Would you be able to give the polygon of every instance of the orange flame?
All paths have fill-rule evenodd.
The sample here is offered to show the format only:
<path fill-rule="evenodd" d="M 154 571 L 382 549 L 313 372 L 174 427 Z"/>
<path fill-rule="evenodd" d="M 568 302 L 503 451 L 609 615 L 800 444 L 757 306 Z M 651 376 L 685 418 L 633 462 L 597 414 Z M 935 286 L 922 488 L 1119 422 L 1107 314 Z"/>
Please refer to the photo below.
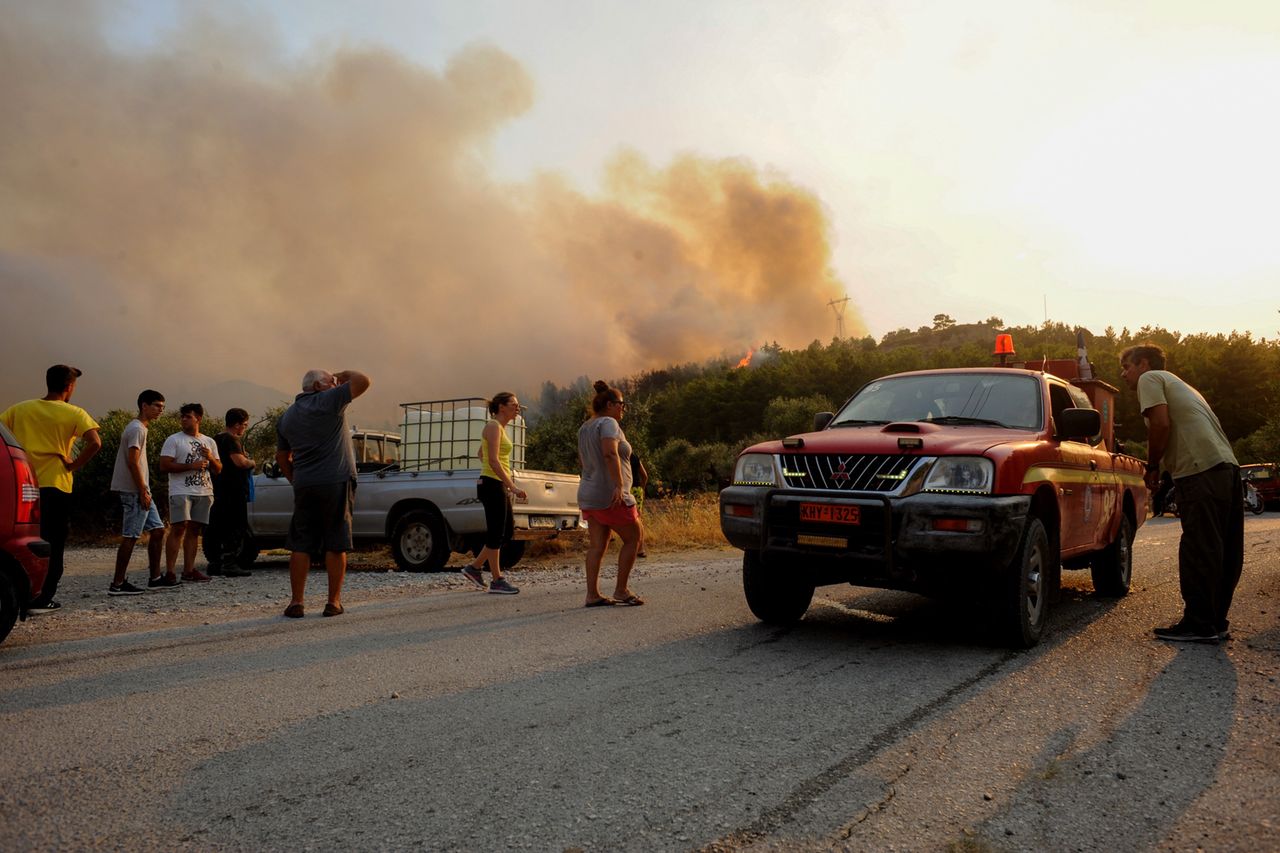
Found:
<path fill-rule="evenodd" d="M 736 368 L 743 368 L 748 366 L 754 353 L 754 349 L 749 347 L 748 353 L 740 360 L 736 366 Z"/>

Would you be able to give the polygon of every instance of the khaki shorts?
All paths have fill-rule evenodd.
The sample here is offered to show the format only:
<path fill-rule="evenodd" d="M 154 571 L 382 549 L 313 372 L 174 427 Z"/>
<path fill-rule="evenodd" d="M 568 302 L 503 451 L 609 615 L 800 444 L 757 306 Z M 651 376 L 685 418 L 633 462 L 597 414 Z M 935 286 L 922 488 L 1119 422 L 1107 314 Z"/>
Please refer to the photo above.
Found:
<path fill-rule="evenodd" d="M 212 495 L 171 495 L 169 499 L 169 513 L 170 523 L 178 523 L 192 521 L 202 524 L 208 524 L 214 499 Z"/>

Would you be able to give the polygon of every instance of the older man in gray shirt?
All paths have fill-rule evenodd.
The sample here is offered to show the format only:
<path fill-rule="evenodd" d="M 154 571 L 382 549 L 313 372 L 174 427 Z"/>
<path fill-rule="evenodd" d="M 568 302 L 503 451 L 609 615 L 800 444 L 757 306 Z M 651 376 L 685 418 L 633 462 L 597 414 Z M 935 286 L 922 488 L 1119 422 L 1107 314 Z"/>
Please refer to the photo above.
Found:
<path fill-rule="evenodd" d="M 290 551 L 291 602 L 283 615 L 292 618 L 303 618 L 305 585 L 312 555 L 323 552 L 328 579 L 328 597 L 323 616 L 342 615 L 341 592 L 346 570 L 346 553 L 352 549 L 351 521 L 355 487 L 356 467 L 350 432 L 344 419 L 347 406 L 371 387 L 369 377 L 355 370 L 346 370 L 334 373 L 319 369 L 307 371 L 302 382 L 302 391 L 277 423 L 277 463 L 294 488 L 294 509 L 286 544 Z"/>

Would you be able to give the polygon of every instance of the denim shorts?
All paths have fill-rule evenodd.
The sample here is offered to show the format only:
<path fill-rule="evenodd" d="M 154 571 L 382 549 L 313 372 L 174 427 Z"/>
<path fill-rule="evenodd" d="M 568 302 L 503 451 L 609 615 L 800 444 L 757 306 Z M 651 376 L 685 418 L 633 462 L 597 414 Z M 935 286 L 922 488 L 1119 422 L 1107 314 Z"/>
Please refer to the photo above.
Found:
<path fill-rule="evenodd" d="M 212 495 L 170 495 L 169 501 L 170 523 L 193 521 L 202 524 L 208 524 L 214 499 Z"/>
<path fill-rule="evenodd" d="M 117 492 L 123 511 L 122 538 L 138 539 L 142 533 L 165 528 L 157 509 L 154 498 L 146 509 L 142 508 L 139 494 L 134 492 Z"/>

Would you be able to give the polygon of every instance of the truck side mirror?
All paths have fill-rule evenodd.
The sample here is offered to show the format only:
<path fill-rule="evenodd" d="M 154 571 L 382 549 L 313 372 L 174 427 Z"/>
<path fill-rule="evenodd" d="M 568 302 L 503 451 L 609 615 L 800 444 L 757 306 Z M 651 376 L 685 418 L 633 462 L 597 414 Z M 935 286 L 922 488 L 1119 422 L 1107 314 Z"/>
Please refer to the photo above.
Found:
<path fill-rule="evenodd" d="M 814 431 L 821 431 L 833 420 L 835 416 L 833 412 L 820 412 L 815 414 L 814 419 Z"/>
<path fill-rule="evenodd" d="M 1089 439 L 1101 432 L 1101 417 L 1099 411 L 1089 408 L 1065 408 L 1057 419 L 1061 439 Z"/>

